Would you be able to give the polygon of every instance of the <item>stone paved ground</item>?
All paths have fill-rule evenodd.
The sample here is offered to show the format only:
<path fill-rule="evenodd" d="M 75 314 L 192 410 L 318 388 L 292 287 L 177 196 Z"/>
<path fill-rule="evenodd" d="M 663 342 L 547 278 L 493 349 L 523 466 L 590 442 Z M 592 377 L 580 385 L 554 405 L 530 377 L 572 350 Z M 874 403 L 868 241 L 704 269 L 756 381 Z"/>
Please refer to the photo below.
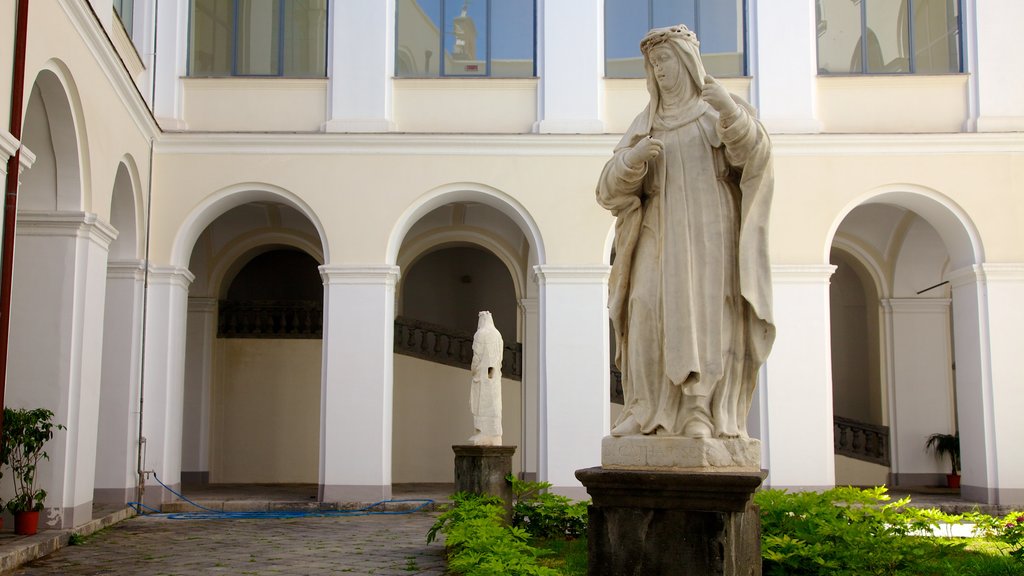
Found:
<path fill-rule="evenodd" d="M 425 536 L 435 517 L 434 513 L 418 512 L 407 515 L 282 519 L 208 520 L 174 520 L 157 517 L 139 517 L 127 520 L 87 538 L 83 544 L 65 548 L 47 557 L 26 565 L 11 573 L 17 575 L 107 575 L 186 576 L 211 574 L 238 575 L 441 575 L 446 573 L 442 543 L 426 544 Z"/>

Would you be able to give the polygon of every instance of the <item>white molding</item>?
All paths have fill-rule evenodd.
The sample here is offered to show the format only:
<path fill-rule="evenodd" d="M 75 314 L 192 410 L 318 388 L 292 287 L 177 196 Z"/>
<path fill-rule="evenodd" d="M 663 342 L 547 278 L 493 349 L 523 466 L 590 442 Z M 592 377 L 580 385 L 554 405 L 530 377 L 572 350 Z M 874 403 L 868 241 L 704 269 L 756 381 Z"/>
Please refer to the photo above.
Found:
<path fill-rule="evenodd" d="M 956 288 L 979 283 L 984 283 L 985 275 L 981 266 L 977 265 L 971 265 L 952 271 L 945 275 L 945 280 L 949 282 L 952 288 Z"/>
<path fill-rule="evenodd" d="M 1024 263 L 983 263 L 981 267 L 987 282 L 1024 282 Z"/>
<path fill-rule="evenodd" d="M 14 155 L 18 148 L 20 143 L 11 133 L 4 129 L 0 129 L 0 159 L 5 164 L 10 157 Z"/>
<path fill-rule="evenodd" d="M 186 290 L 195 279 L 194 274 L 186 268 L 173 266 L 151 266 L 149 272 L 149 284 L 156 284 L 177 286 Z"/>
<path fill-rule="evenodd" d="M 118 235 L 117 230 L 102 220 L 94 213 L 82 212 L 19 211 L 17 217 L 17 229 L 16 234 L 20 236 L 41 236 L 87 238 L 95 242 L 106 249 Z"/>
<path fill-rule="evenodd" d="M 949 298 L 890 298 L 881 300 L 882 307 L 894 314 L 913 314 L 926 313 L 931 314 L 950 311 L 952 300 Z"/>
<path fill-rule="evenodd" d="M 145 266 L 145 260 L 108 260 L 107 267 L 107 279 L 120 279 L 141 280 L 144 278 Z"/>
<path fill-rule="evenodd" d="M 400 276 L 400 267 L 390 265 L 322 265 L 319 269 L 325 285 L 380 285 L 395 286 Z"/>
<path fill-rule="evenodd" d="M 607 283 L 612 266 L 604 265 L 538 265 L 533 267 L 536 275 L 541 284 L 598 284 Z"/>
<path fill-rule="evenodd" d="M 834 273 L 837 267 L 830 264 L 819 264 L 815 265 L 772 265 L 772 282 L 780 284 L 803 284 L 828 283 L 831 277 Z"/>
<path fill-rule="evenodd" d="M 216 312 L 218 308 L 218 298 L 202 297 L 192 297 L 191 295 L 188 299 L 188 313 L 207 314 L 212 314 Z"/>
<path fill-rule="evenodd" d="M 33 166 L 37 156 L 27 147 L 23 145 L 21 147 L 21 153 L 19 157 L 19 175 Z"/>
<path fill-rule="evenodd" d="M 121 100 L 135 124 L 145 137 L 155 137 L 160 131 L 138 88 L 108 35 L 86 1 L 78 0 L 58 0 L 78 34 L 98 62 L 100 68 Z"/>

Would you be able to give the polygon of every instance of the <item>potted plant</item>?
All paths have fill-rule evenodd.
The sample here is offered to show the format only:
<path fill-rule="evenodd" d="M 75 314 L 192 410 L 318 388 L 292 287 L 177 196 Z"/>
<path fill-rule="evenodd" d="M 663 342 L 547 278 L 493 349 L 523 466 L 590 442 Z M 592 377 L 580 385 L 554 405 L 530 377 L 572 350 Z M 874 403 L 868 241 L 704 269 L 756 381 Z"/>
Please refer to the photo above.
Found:
<path fill-rule="evenodd" d="M 949 488 L 959 489 L 960 485 L 960 478 L 961 462 L 960 455 L 959 432 L 954 434 L 938 433 L 929 436 L 925 448 L 933 453 L 940 458 L 945 455 L 949 456 L 951 463 L 951 473 L 947 475 L 947 483 Z"/>
<path fill-rule="evenodd" d="M 15 495 L 5 506 L 15 517 L 15 533 L 22 535 L 34 534 L 38 527 L 38 514 L 43 507 L 47 491 L 35 487 L 37 465 L 40 459 L 49 459 L 43 447 L 53 437 L 54 429 L 63 430 L 65 426 L 52 423 L 53 412 L 45 408 L 29 409 L 15 409 L 5 408 L 2 431 L 3 437 L 3 446 L 0 450 L 0 456 L 7 456 L 6 460 L 11 469 L 15 487 Z"/>

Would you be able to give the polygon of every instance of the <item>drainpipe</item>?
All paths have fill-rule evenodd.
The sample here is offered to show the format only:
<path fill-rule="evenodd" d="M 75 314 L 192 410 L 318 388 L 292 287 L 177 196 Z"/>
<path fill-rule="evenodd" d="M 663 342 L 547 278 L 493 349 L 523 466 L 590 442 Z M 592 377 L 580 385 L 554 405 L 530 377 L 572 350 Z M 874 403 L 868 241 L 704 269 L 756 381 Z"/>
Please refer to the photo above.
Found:
<path fill-rule="evenodd" d="M 13 67 L 11 107 L 9 132 L 19 143 L 19 147 L 8 161 L 5 200 L 4 205 L 2 247 L 0 247 L 0 408 L 4 405 L 8 357 L 13 264 L 17 210 L 17 196 L 19 183 L 22 128 L 22 113 L 24 93 L 28 14 L 28 0 L 18 0 L 15 39 L 15 49 Z M 0 425 L 2 425 L 2 411 L 0 411 Z"/>

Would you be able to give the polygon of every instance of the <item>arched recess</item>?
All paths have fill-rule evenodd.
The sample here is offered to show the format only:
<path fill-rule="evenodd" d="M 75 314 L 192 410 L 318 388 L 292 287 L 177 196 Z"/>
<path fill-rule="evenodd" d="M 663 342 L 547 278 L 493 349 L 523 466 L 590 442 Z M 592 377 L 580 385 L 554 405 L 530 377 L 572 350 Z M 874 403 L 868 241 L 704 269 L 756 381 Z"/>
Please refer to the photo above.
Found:
<path fill-rule="evenodd" d="M 959 427 L 963 442 L 975 443 L 983 461 L 988 427 L 982 400 L 985 394 L 986 339 L 983 334 L 984 310 L 978 304 L 984 289 L 974 271 L 983 261 L 983 249 L 976 228 L 963 210 L 942 193 L 919 186 L 893 185 L 872 191 L 850 204 L 833 226 L 832 261 L 840 267 L 832 282 L 843 283 L 849 289 L 859 282 L 867 319 L 868 355 L 878 352 L 879 379 L 862 403 L 868 406 L 865 419 L 875 420 L 876 394 L 884 407 L 883 422 L 865 422 L 865 430 L 844 430 L 837 419 L 838 444 L 845 446 L 853 435 L 862 433 L 871 438 L 873 424 L 889 426 L 878 433 L 888 435 L 890 470 L 886 479 L 882 470 L 837 457 L 836 482 L 857 484 L 878 483 L 879 478 L 897 486 L 943 485 L 947 466 L 924 451 L 925 440 L 931 433 L 952 433 Z M 850 268 L 856 279 L 839 277 L 844 265 Z M 833 381 L 838 387 L 843 379 L 835 374 L 843 365 L 833 365 Z M 833 324 L 843 324 L 837 313 L 833 302 Z M 981 465 L 977 478 L 984 483 L 985 465 Z M 833 339 L 833 347 L 842 344 Z"/>
<path fill-rule="evenodd" d="M 403 275 L 398 292 L 398 311 L 402 308 L 407 273 L 421 263 L 443 258 L 457 247 L 485 252 L 495 261 L 488 274 L 503 276 L 507 273 L 517 318 L 511 333 L 517 335 L 518 343 L 506 336 L 506 366 L 502 375 L 510 375 L 508 348 L 521 343 L 521 382 L 506 377 L 503 388 L 505 443 L 519 445 L 513 469 L 527 477 L 535 477 L 537 469 L 538 425 L 539 326 L 536 283 L 533 279 L 533 267 L 544 262 L 544 247 L 536 223 L 523 206 L 503 192 L 480 184 L 458 183 L 441 187 L 425 194 L 406 210 L 396 225 L 389 240 L 387 259 L 401 267 Z M 392 476 L 396 483 L 415 481 L 452 482 L 451 466 L 433 466 L 430 461 L 450 462 L 450 445 L 464 442 L 473 432 L 469 401 L 469 369 L 447 366 L 399 353 L 395 356 Z M 420 416 L 444 414 L 444 424 L 419 422 Z M 440 410 L 414 410 L 427 402 L 438 404 Z M 421 377 L 427 370 L 436 375 L 429 382 Z M 422 429 L 436 429 L 441 433 L 424 435 Z M 398 327 L 396 341 L 402 340 L 403 331 Z M 412 456 L 433 453 L 432 459 Z"/>
<path fill-rule="evenodd" d="M 322 350 L 323 286 L 318 269 L 328 251 L 322 226 L 309 206 L 291 192 L 266 184 L 240 184 L 215 192 L 189 215 L 173 243 L 172 261 L 185 263 L 196 278 L 189 287 L 186 332 L 184 400 L 182 419 L 182 483 L 186 489 L 197 483 L 216 482 L 317 484 Z M 317 294 L 298 303 L 278 291 L 288 290 L 292 280 Z M 298 266 L 298 273 L 269 273 L 267 258 L 284 266 Z M 259 296 L 260 289 L 271 290 Z"/>
<path fill-rule="evenodd" d="M 111 224 L 119 233 L 110 247 L 107 271 L 104 313 L 102 381 L 100 392 L 95 497 L 96 502 L 122 505 L 134 500 L 137 480 L 138 402 L 141 364 L 142 326 L 145 262 L 140 257 L 143 248 L 140 241 L 140 183 L 134 159 L 128 155 L 118 165 L 111 197 Z"/>

